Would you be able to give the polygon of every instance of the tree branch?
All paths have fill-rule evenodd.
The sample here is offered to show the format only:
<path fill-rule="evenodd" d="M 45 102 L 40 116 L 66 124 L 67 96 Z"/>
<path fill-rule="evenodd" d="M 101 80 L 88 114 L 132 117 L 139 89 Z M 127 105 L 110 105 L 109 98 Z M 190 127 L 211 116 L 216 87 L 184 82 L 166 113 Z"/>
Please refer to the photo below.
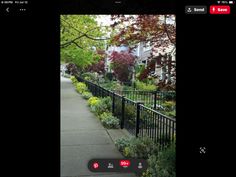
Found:
<path fill-rule="evenodd" d="M 89 31 L 83 32 L 82 32 L 77 29 L 65 20 L 64 19 L 60 19 L 63 21 L 69 25 L 69 26 L 75 30 L 80 33 L 82 33 L 82 38 L 84 36 L 92 40 L 108 40 L 111 38 L 103 38 L 105 39 L 99 38 L 93 38 L 93 37 L 88 35 L 87 33 L 88 33 L 96 29 L 101 28 L 101 27 L 97 27 L 87 30 Z M 107 26 L 102 26 L 102 27 L 106 27 Z"/>
<path fill-rule="evenodd" d="M 164 28 L 168 38 L 172 44 L 177 45 L 175 43 L 171 38 L 166 26 L 166 15 L 164 15 Z"/>
<path fill-rule="evenodd" d="M 83 37 L 85 35 L 80 35 L 82 36 L 79 36 L 72 40 L 65 43 L 61 44 L 61 47 L 67 47 L 68 46 L 77 40 Z"/>
<path fill-rule="evenodd" d="M 103 38 L 105 39 L 99 38 L 94 38 L 90 36 L 87 35 L 87 34 L 83 35 L 89 39 L 94 40 L 109 40 L 111 38 Z"/>
<path fill-rule="evenodd" d="M 83 49 L 82 47 L 77 44 L 77 43 L 73 41 L 72 43 L 76 45 L 78 48 Z"/>

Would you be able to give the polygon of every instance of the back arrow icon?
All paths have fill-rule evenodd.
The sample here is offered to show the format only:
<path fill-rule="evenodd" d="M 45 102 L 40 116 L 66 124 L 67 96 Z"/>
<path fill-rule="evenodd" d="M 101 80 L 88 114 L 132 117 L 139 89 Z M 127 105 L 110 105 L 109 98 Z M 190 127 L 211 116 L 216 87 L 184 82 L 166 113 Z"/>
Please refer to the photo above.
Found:
<path fill-rule="evenodd" d="M 9 7 L 8 8 L 7 6 L 6 11 L 9 12 Z"/>

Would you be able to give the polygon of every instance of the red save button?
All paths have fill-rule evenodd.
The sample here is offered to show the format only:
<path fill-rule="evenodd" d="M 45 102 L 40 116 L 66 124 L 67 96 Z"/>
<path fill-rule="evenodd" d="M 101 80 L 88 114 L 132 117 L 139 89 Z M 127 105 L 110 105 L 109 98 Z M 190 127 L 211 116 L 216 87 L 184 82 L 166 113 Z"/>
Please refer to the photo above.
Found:
<path fill-rule="evenodd" d="M 214 5 L 210 6 L 210 14 L 230 14 L 230 6 L 223 6 Z"/>

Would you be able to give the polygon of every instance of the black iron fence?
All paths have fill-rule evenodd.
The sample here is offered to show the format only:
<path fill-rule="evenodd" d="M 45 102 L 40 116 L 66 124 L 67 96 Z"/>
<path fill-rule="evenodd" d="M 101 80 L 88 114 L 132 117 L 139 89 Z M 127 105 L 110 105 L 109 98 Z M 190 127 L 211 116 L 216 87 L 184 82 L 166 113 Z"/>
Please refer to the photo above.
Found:
<path fill-rule="evenodd" d="M 154 141 L 159 143 L 162 145 L 166 145 L 174 141 L 175 137 L 176 129 L 176 123 L 175 119 L 168 117 L 167 116 L 160 113 L 141 104 L 136 105 L 138 106 L 137 110 L 139 113 L 138 117 L 137 115 L 138 125 L 138 134 L 142 136 L 147 136 L 154 140 Z"/>
<path fill-rule="evenodd" d="M 124 91 L 117 90 L 113 90 L 114 92 L 126 97 L 127 98 L 128 98 L 134 101 L 138 102 L 142 102 L 147 105 L 152 106 L 150 107 L 155 108 L 155 104 L 156 106 L 157 104 L 155 97 L 156 99 L 155 95 L 156 96 L 155 92 L 146 91 L 132 90 L 122 90 Z"/>
<path fill-rule="evenodd" d="M 156 101 L 153 97 L 157 98 L 157 96 L 164 96 L 162 95 L 158 95 L 158 92 L 155 93 L 143 94 L 145 98 L 149 96 L 152 98 L 146 99 L 136 99 L 136 101 L 129 97 L 127 97 L 124 92 L 121 94 L 105 89 L 98 85 L 84 79 L 80 77 L 76 77 L 79 82 L 84 82 L 87 86 L 89 90 L 94 96 L 101 97 L 105 97 L 109 96 L 112 100 L 112 109 L 113 115 L 117 117 L 120 121 L 120 125 L 121 129 L 125 128 L 133 135 L 142 137 L 147 136 L 151 138 L 154 142 L 159 143 L 162 147 L 168 144 L 173 141 L 174 141 L 175 137 L 176 129 L 176 123 L 175 119 L 174 119 L 162 114 L 156 110 L 150 108 L 144 105 L 145 100 L 152 100 L 157 105 L 158 98 Z"/>
<path fill-rule="evenodd" d="M 122 90 L 124 91 L 117 90 L 113 90 L 114 92 L 126 97 L 132 100 L 137 102 L 141 102 L 148 107 L 149 107 L 153 109 L 158 110 L 164 109 L 164 103 L 167 101 L 174 101 L 175 103 L 176 99 L 175 92 L 173 91 L 148 91 L 130 90 Z"/>

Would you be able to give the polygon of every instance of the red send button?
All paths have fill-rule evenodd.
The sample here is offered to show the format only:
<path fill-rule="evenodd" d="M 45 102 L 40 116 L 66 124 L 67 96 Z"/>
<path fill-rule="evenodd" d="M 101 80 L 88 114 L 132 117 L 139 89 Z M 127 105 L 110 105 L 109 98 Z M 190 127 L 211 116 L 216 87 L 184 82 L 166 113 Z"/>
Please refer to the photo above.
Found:
<path fill-rule="evenodd" d="M 230 6 L 223 6 L 214 5 L 210 6 L 210 14 L 230 14 Z"/>

